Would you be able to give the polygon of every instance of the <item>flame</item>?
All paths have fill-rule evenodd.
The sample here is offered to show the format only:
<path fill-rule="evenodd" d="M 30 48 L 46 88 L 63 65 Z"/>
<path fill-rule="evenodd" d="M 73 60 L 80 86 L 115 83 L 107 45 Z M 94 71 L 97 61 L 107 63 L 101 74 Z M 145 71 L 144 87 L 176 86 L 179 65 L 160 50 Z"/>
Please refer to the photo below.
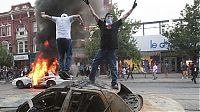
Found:
<path fill-rule="evenodd" d="M 44 43 L 45 48 L 46 47 L 49 46 L 49 42 L 46 40 Z"/>
<path fill-rule="evenodd" d="M 50 65 L 49 64 L 49 59 L 46 59 L 42 58 L 42 54 L 39 54 L 36 60 L 34 60 L 36 61 L 32 63 L 32 71 L 29 72 L 28 77 L 30 77 L 32 80 L 32 84 L 33 86 L 38 85 L 38 81 L 42 79 L 45 75 L 47 73 L 50 71 L 53 73 L 57 73 L 56 72 L 58 66 L 58 62 L 56 58 L 53 63 Z"/>

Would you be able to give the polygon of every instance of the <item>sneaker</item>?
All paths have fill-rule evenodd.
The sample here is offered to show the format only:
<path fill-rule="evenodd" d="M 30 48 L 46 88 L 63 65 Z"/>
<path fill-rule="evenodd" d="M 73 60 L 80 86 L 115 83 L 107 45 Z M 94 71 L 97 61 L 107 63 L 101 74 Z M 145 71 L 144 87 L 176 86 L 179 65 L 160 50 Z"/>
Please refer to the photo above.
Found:
<path fill-rule="evenodd" d="M 111 88 L 114 89 L 119 89 L 118 86 L 118 84 L 114 84 L 116 85 L 111 85 Z"/>
<path fill-rule="evenodd" d="M 159 77 L 154 77 L 153 80 L 155 80 Z"/>
<path fill-rule="evenodd" d="M 181 78 L 184 79 L 184 77 Z"/>

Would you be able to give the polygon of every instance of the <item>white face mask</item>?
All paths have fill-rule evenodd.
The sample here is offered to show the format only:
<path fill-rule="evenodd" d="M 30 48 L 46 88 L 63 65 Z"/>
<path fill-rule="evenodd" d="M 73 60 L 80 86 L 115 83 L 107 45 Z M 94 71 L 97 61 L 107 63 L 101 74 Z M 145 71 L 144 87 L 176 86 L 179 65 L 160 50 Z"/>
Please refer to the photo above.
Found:
<path fill-rule="evenodd" d="M 111 25 L 113 22 L 113 18 L 109 16 L 107 16 L 106 19 L 106 25 Z"/>
<path fill-rule="evenodd" d="M 64 13 L 60 16 L 63 17 L 68 17 L 68 15 Z"/>

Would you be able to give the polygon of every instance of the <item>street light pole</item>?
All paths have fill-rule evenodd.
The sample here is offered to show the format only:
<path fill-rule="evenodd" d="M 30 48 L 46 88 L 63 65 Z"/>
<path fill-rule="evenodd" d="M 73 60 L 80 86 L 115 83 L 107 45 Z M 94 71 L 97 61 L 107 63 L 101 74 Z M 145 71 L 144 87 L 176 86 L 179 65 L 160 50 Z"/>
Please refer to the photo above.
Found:
<path fill-rule="evenodd" d="M 28 52 L 28 63 L 29 65 L 28 66 L 30 71 L 31 67 L 31 58 L 30 49 Z"/>

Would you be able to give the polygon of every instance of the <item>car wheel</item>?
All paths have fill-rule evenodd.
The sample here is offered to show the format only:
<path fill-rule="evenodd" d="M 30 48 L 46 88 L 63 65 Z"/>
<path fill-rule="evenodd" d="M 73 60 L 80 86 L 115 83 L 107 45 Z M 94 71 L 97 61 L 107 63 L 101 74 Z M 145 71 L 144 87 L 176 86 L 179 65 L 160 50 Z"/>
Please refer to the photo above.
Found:
<path fill-rule="evenodd" d="M 47 83 L 47 87 L 50 87 L 56 85 L 55 81 L 48 81 Z"/>
<path fill-rule="evenodd" d="M 24 88 L 24 85 L 22 81 L 17 81 L 16 84 L 17 88 L 21 89 Z"/>

